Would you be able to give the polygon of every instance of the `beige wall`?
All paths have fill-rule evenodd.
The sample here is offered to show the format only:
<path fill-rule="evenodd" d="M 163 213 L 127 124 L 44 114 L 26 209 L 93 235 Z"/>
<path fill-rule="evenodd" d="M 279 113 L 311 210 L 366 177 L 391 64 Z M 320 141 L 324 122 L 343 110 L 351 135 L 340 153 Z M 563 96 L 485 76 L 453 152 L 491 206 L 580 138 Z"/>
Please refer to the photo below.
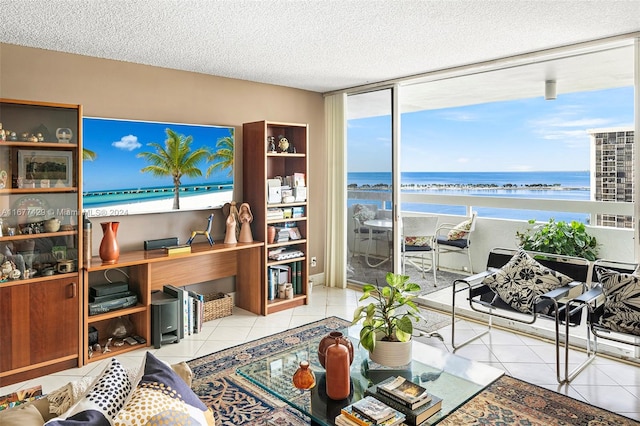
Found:
<path fill-rule="evenodd" d="M 310 256 L 318 256 L 318 267 L 310 269 L 310 275 L 323 272 L 325 220 L 324 215 L 326 177 L 324 172 L 326 159 L 323 98 L 321 94 L 296 89 L 122 62 L 4 44 L 0 44 L 0 97 L 15 99 L 82 104 L 84 116 L 236 126 L 236 175 L 236 201 L 242 201 L 242 123 L 261 120 L 308 123 L 310 130 L 309 210 L 310 214 Z M 118 240 L 122 251 L 142 249 L 143 240 L 178 236 L 183 243 L 189 237 L 191 230 L 202 229 L 210 211 L 197 211 L 125 216 L 116 218 L 120 221 Z M 218 209 L 214 218 L 214 239 L 220 242 L 224 237 L 224 218 Z M 94 227 L 93 251 L 96 256 L 102 234 L 98 222 L 104 220 L 117 220 L 112 218 L 92 219 Z"/>

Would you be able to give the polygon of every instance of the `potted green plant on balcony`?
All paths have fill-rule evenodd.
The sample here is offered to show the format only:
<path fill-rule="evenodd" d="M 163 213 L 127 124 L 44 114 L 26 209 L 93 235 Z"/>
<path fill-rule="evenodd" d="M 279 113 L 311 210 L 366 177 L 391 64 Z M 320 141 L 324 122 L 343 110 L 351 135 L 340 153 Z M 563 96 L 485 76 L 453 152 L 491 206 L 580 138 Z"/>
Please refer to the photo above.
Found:
<path fill-rule="evenodd" d="M 363 293 L 359 301 L 366 301 L 372 299 L 369 303 L 358 307 L 354 312 L 353 325 L 362 322 L 362 328 L 360 332 L 360 344 L 369 351 L 371 360 L 379 364 L 387 366 L 400 366 L 411 362 L 411 347 L 413 331 L 413 321 L 418 322 L 422 317 L 414 300 L 421 288 L 418 284 L 409 282 L 409 276 L 399 274 L 387 273 L 385 286 L 366 284 L 361 288 Z"/>
<path fill-rule="evenodd" d="M 516 231 L 516 235 L 520 242 L 520 246 L 525 250 L 579 257 L 592 261 L 597 259 L 598 245 L 595 237 L 589 235 L 585 226 L 583 223 L 575 221 L 568 223 L 564 221 L 555 221 L 552 217 L 548 222 L 536 224 L 535 220 L 529 220 L 528 223 L 534 226 L 523 232 Z"/>

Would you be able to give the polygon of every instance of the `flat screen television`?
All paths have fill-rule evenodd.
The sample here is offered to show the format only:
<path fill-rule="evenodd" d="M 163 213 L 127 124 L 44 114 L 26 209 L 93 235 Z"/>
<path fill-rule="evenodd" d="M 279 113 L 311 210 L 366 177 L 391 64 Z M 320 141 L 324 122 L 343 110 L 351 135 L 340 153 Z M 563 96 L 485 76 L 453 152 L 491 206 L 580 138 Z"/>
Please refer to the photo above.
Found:
<path fill-rule="evenodd" d="M 224 126 L 154 122 L 91 117 L 84 117 L 83 122 L 83 212 L 89 217 L 112 216 L 218 208 L 233 200 L 234 176 L 234 127 Z"/>

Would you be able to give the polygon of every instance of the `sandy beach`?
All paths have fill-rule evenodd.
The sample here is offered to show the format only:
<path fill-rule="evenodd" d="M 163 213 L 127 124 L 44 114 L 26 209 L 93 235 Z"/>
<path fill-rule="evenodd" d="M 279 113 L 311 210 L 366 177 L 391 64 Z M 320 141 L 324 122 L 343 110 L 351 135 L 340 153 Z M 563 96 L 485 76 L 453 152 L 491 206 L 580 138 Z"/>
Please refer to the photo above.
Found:
<path fill-rule="evenodd" d="M 168 212 L 177 211 L 172 209 L 173 203 L 173 197 L 167 199 L 146 201 L 131 203 L 127 203 L 101 207 L 96 207 L 84 210 L 88 217 L 103 217 L 120 216 L 134 214 L 149 213 Z M 232 198 L 232 190 L 228 191 L 202 194 L 200 195 L 180 196 L 180 211 L 185 210 L 216 208 L 220 207 Z"/>

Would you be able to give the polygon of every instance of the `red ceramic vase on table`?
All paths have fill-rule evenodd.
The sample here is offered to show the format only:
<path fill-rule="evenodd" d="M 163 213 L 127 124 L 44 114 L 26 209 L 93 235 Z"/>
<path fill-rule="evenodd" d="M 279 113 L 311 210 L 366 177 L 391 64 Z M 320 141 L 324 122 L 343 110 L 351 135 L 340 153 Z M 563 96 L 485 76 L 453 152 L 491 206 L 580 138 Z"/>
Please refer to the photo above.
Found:
<path fill-rule="evenodd" d="M 119 246 L 117 242 L 117 233 L 119 222 L 101 222 L 101 226 L 103 231 L 103 237 L 99 249 L 99 255 L 104 264 L 113 264 L 119 259 Z"/>
<path fill-rule="evenodd" d="M 341 400 L 347 398 L 350 394 L 350 364 L 351 360 L 348 348 L 340 343 L 340 339 L 336 338 L 333 345 L 329 346 L 326 351 L 325 362 L 326 376 L 326 393 L 329 398 L 333 400 Z"/>
<path fill-rule="evenodd" d="M 354 355 L 354 348 L 352 343 L 348 337 L 344 336 L 342 332 L 338 331 L 331 331 L 329 334 L 322 338 L 319 344 L 318 349 L 318 358 L 320 363 L 322 367 L 326 368 L 325 361 L 325 357 L 327 348 L 335 343 L 335 339 L 339 340 L 340 344 L 346 346 L 349 352 L 350 362 L 350 366 L 353 361 Z"/>

